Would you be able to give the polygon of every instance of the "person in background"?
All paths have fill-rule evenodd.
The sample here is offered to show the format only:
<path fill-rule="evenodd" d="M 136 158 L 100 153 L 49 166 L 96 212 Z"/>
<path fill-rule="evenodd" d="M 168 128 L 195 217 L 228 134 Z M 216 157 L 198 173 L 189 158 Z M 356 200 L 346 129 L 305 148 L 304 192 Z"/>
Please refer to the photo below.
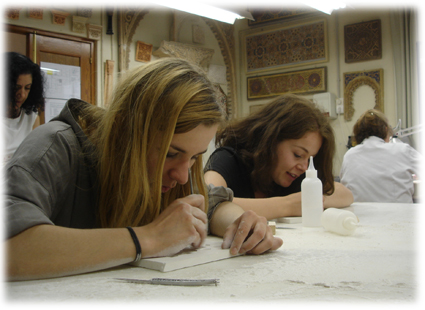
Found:
<path fill-rule="evenodd" d="M 294 95 L 285 95 L 277 98 L 263 107 L 258 111 L 241 120 L 236 120 L 217 133 L 216 141 L 217 148 L 210 157 L 205 168 L 205 183 L 232 188 L 234 195 L 234 202 L 239 205 L 245 210 L 251 210 L 270 220 L 277 218 L 289 216 L 301 216 L 301 183 L 305 176 L 305 172 L 308 167 L 310 155 L 314 157 L 314 165 L 323 184 L 324 207 L 346 207 L 352 203 L 353 197 L 350 191 L 340 183 L 336 183 L 332 173 L 335 144 L 333 131 L 325 115 L 310 101 Z"/>
<path fill-rule="evenodd" d="M 353 193 L 355 202 L 389 202 L 412 203 L 414 191 L 413 174 L 418 175 L 423 156 L 408 144 L 404 143 L 389 143 L 393 133 L 393 131 L 386 117 L 382 112 L 375 109 L 370 109 L 363 113 L 356 122 L 353 128 L 355 146 L 349 149 L 344 156 L 340 174 L 341 183 L 348 187 Z"/>
<path fill-rule="evenodd" d="M 44 79 L 40 67 L 25 56 L 15 52 L 9 52 L 5 54 L 5 62 L 6 72 L 5 76 L 7 83 L 6 89 L 7 91 L 5 100 L 6 102 L 2 121 L 4 140 L 4 150 L 3 163 L 7 162 L 13 155 L 17 148 L 31 131 L 35 128 L 40 125 L 39 112 L 44 111 L 45 98 L 44 97 Z"/>
<path fill-rule="evenodd" d="M 230 254 L 245 253 L 258 254 L 279 248 L 283 241 L 273 236 L 265 218 L 257 216 L 254 212 L 245 212 L 231 201 L 232 193 L 223 187 L 206 187 L 203 180 L 202 157 L 223 118 L 213 86 L 201 71 L 184 60 L 173 58 L 165 58 L 134 69 L 117 85 L 109 107 L 103 109 L 76 99 L 69 100 L 60 115 L 31 133 L 5 168 L 7 184 L 5 196 L 7 280 L 23 280 L 56 277 L 94 271 L 129 263 L 148 257 L 171 256 L 188 247 L 199 248 L 206 238 L 208 225 L 211 234 L 223 237 L 223 248 L 230 248 Z M 198 194 L 191 194 L 189 170 Z"/>

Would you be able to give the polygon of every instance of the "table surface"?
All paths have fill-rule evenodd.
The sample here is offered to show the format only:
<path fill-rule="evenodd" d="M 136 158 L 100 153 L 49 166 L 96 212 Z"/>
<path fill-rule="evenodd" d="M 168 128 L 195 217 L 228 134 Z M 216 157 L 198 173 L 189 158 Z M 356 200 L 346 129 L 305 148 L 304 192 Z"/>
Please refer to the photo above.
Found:
<path fill-rule="evenodd" d="M 5 283 L 5 297 L 7 301 L 104 301 L 148 301 L 157 302 L 170 301 L 235 302 L 282 301 L 311 302 L 315 301 L 334 302 L 360 301 L 367 302 L 416 303 L 419 297 L 417 285 L 419 265 L 416 260 L 419 253 L 417 225 L 421 204 L 356 203 L 345 209 L 355 212 L 360 221 L 355 233 L 350 236 L 340 236 L 320 228 L 313 229 L 303 228 L 301 224 L 289 224 L 277 223 L 277 227 L 289 227 L 293 229 L 276 229 L 276 235 L 284 240 L 283 246 L 276 251 L 257 256 L 246 255 L 164 273 L 157 271 L 128 265 L 93 273 L 67 277 L 32 281 L 11 282 Z M 118 277 L 148 279 L 158 277 L 196 279 L 206 279 L 217 278 L 221 282 L 216 286 L 187 287 L 124 283 L 112 279 Z"/>

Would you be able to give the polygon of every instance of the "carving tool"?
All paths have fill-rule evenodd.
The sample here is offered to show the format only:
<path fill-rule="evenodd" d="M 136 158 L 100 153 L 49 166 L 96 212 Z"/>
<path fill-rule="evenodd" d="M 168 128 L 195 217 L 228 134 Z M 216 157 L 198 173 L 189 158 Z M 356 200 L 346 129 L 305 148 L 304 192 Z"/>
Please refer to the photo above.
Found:
<path fill-rule="evenodd" d="M 178 279 L 158 278 L 154 278 L 146 280 L 142 279 L 117 278 L 114 279 L 124 281 L 128 283 L 145 284 L 161 285 L 178 286 L 197 286 L 216 285 L 216 287 L 219 282 L 219 279 Z"/>
<path fill-rule="evenodd" d="M 193 186 L 192 178 L 191 174 L 191 170 L 189 167 L 189 174 L 190 190 L 191 192 L 189 193 L 193 194 L 194 193 Z"/>

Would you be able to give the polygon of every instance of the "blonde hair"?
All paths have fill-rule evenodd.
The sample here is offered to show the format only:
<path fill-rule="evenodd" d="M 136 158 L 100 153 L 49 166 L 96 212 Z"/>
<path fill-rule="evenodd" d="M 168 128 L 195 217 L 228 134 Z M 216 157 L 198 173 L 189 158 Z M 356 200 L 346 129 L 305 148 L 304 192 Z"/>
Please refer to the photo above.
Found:
<path fill-rule="evenodd" d="M 155 219 L 170 202 L 190 193 L 189 184 L 178 185 L 163 196 L 161 192 L 163 166 L 174 133 L 185 133 L 200 125 L 210 126 L 222 122 L 223 116 L 212 85 L 201 70 L 184 60 L 173 58 L 164 58 L 140 67 L 128 73 L 116 87 L 109 108 L 100 114 L 97 121 L 85 129 L 96 148 L 100 184 L 99 207 L 99 222 L 101 227 L 117 227 L 146 225 Z M 200 194 L 204 195 L 207 207 L 207 195 L 202 172 L 202 157 L 199 157 L 192 168 L 192 176 Z M 148 157 L 155 152 L 159 153 L 159 157 L 153 175 L 148 175 Z M 159 150 L 154 149 L 158 144 L 160 140 Z"/>
<path fill-rule="evenodd" d="M 385 140 L 387 138 L 388 134 L 392 135 L 393 131 L 384 113 L 378 110 L 374 109 L 369 109 L 360 116 L 353 127 L 354 140 L 354 144 L 359 144 L 363 142 L 367 138 L 371 136 L 376 136 Z"/>

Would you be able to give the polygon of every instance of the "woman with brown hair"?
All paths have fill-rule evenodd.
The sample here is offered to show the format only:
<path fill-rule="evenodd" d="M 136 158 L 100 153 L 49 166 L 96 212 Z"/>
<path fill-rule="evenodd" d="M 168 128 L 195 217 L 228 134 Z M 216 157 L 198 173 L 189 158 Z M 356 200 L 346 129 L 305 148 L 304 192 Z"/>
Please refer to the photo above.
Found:
<path fill-rule="evenodd" d="M 421 163 L 424 157 L 408 144 L 402 142 L 394 143 L 390 143 L 390 139 L 393 135 L 393 131 L 385 115 L 381 111 L 374 109 L 370 109 L 363 113 L 356 122 L 353 128 L 354 140 L 355 146 L 349 149 L 344 156 L 343 162 L 340 173 L 341 183 L 348 187 L 353 193 L 355 202 L 389 202 L 412 203 L 414 191 L 413 175 L 419 173 Z"/>
<path fill-rule="evenodd" d="M 232 196 L 223 188 L 207 188 L 203 180 L 202 157 L 222 120 L 222 114 L 212 85 L 201 71 L 184 60 L 166 58 L 136 68 L 124 77 L 117 86 L 109 107 L 102 109 L 76 99 L 69 100 L 59 116 L 30 134 L 5 168 L 6 184 L 6 223 L 7 275 L 9 280 L 23 280 L 63 276 L 99 270 L 132 262 L 147 257 L 170 256 L 189 246 L 196 248 L 201 246 L 207 234 L 208 225 L 211 233 L 223 237 L 223 248 L 230 248 L 231 254 L 242 253 L 258 254 L 279 248 L 283 241 L 273 236 L 265 218 L 246 212 L 231 202 Z M 193 184 L 198 194 L 190 194 L 189 173 L 193 179 Z"/>
<path fill-rule="evenodd" d="M 245 210 L 252 210 L 268 219 L 272 219 L 287 216 L 301 216 L 301 183 L 305 176 L 304 172 L 308 167 L 310 155 L 314 157 L 314 165 L 318 171 L 318 176 L 323 182 L 324 207 L 344 207 L 352 204 L 352 195 L 349 190 L 339 183 L 335 183 L 332 172 L 332 162 L 335 149 L 335 144 L 333 131 L 327 119 L 320 110 L 307 100 L 295 95 L 285 95 L 277 98 L 258 111 L 243 119 L 235 121 L 217 133 L 216 143 L 219 148 L 212 154 L 206 167 L 205 179 L 207 184 L 213 184 L 217 186 L 227 186 L 234 191 L 234 202 L 239 205 Z"/>

